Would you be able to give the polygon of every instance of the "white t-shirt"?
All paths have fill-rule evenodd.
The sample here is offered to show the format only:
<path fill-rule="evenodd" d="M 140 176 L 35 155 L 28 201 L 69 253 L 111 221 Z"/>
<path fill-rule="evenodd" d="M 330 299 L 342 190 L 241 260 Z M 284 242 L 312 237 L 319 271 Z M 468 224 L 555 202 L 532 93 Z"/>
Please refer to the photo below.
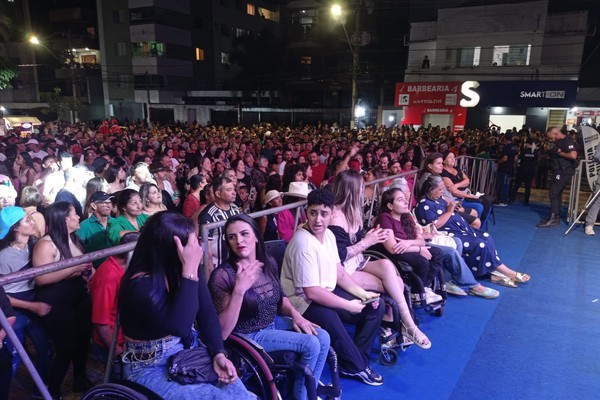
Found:
<path fill-rule="evenodd" d="M 43 150 L 39 150 L 38 152 L 29 151 L 29 155 L 33 158 L 38 158 L 42 161 L 44 157 L 48 156 L 48 154 L 47 152 Z"/>
<path fill-rule="evenodd" d="M 304 293 L 303 287 L 321 287 L 329 291 L 333 291 L 337 283 L 337 266 L 340 262 L 334 234 L 330 230 L 325 231 L 323 244 L 306 229 L 299 229 L 294 235 L 287 246 L 283 262 L 281 276 L 281 286 L 295 308 L 303 315 L 311 303 Z"/>

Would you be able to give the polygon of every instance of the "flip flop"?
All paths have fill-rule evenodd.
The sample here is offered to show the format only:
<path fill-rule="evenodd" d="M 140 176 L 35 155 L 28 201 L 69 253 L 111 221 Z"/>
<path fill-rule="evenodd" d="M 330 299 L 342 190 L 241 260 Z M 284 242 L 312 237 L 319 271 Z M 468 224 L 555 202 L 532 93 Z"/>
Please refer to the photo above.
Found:
<path fill-rule="evenodd" d="M 513 280 L 506 276 L 502 275 L 502 276 L 497 275 L 493 275 L 489 278 L 492 283 L 507 287 L 513 288 L 517 288 L 518 287 L 516 283 Z"/>
<path fill-rule="evenodd" d="M 485 288 L 483 292 L 478 292 L 474 290 L 470 287 L 469 292 L 470 295 L 479 296 L 488 299 L 494 299 L 498 297 L 499 296 L 499 292 L 497 290 L 486 287 Z"/>
<path fill-rule="evenodd" d="M 515 271 L 515 276 L 513 279 L 513 281 L 515 281 L 519 283 L 527 283 L 531 278 L 531 276 L 527 274 Z"/>

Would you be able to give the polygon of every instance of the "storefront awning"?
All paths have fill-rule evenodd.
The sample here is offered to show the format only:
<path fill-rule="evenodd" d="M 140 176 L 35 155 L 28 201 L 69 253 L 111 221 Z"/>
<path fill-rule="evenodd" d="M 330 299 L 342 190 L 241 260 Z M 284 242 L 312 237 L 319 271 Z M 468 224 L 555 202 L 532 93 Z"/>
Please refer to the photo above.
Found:
<path fill-rule="evenodd" d="M 38 126 L 41 125 L 41 121 L 37 118 L 32 116 L 5 116 L 4 119 L 8 122 L 10 126 L 14 128 L 19 126 L 23 123 L 30 123 L 34 125 L 34 126 Z"/>

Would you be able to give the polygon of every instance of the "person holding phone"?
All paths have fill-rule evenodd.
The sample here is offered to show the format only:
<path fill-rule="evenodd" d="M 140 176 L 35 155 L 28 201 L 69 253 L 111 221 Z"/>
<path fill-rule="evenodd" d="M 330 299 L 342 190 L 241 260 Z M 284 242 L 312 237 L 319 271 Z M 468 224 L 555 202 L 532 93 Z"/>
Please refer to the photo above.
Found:
<path fill-rule="evenodd" d="M 415 324 L 404 296 L 404 282 L 398 274 L 395 266 L 390 260 L 386 259 L 371 261 L 361 253 L 373 245 L 386 243 L 392 231 L 383 229 L 378 225 L 364 234 L 362 227 L 363 219 L 362 197 L 364 192 L 361 173 L 351 170 L 347 170 L 338 174 L 335 178 L 333 188 L 335 203 L 329 228 L 335 235 L 339 257 L 345 270 L 363 289 L 382 293 L 386 292 L 397 303 L 403 327 L 402 334 L 422 349 L 428 349 L 432 346 L 430 340 Z M 386 320 L 391 321 L 391 315 Z"/>

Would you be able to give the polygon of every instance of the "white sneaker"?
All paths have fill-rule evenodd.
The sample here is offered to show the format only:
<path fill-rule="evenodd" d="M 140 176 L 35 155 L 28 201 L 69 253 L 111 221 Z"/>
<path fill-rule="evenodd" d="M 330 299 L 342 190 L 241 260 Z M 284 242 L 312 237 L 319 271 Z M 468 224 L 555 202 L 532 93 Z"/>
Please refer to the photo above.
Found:
<path fill-rule="evenodd" d="M 440 295 L 436 294 L 431 288 L 427 287 L 425 287 L 424 291 L 426 304 L 436 303 L 437 302 L 441 302 L 443 299 Z"/>
<path fill-rule="evenodd" d="M 595 234 L 594 230 L 592 225 L 586 225 L 585 228 L 585 234 L 589 236 L 594 236 Z"/>

